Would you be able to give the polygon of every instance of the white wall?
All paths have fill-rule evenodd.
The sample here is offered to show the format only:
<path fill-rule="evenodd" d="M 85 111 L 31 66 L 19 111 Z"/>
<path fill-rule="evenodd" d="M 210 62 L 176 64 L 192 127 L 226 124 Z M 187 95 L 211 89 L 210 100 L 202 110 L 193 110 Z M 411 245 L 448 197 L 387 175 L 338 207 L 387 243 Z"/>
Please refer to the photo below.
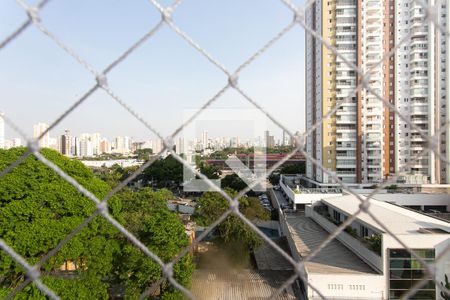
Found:
<path fill-rule="evenodd" d="M 87 160 L 82 160 L 81 162 L 85 165 L 89 167 L 103 167 L 101 166 L 109 167 L 113 166 L 115 164 L 119 165 L 122 167 L 139 166 L 143 164 L 143 161 L 139 161 L 135 159 L 127 159 L 123 160 L 105 160 L 99 161 L 91 160 L 93 161 Z"/>
<path fill-rule="evenodd" d="M 442 193 L 443 194 L 414 194 L 413 196 L 410 194 L 378 194 L 374 196 L 374 199 L 381 201 L 392 202 L 398 205 L 407 206 L 447 206 L 447 211 L 450 211 L 450 195 Z"/>
<path fill-rule="evenodd" d="M 288 197 L 290 201 L 296 204 L 312 204 L 323 199 L 337 197 L 342 196 L 342 193 L 330 194 L 324 193 L 306 194 L 308 193 L 295 194 L 290 187 L 284 184 L 282 180 L 280 180 L 280 184 L 279 182 L 281 188 Z"/>
<path fill-rule="evenodd" d="M 324 295 L 328 299 L 387 299 L 385 279 L 382 275 L 339 274 L 338 274 L 308 274 L 308 281 Z M 308 299 L 322 299 L 309 285 L 307 288 Z"/>

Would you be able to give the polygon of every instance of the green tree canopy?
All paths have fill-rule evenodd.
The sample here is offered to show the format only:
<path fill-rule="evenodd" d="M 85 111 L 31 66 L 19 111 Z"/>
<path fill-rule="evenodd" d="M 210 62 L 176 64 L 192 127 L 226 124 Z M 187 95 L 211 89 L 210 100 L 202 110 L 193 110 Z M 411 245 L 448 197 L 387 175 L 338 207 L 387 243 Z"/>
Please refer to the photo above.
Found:
<path fill-rule="evenodd" d="M 236 191 L 240 191 L 247 187 L 247 185 L 237 174 L 233 173 L 233 174 L 226 175 L 221 181 L 221 184 L 222 188 L 229 188 Z"/>
<path fill-rule="evenodd" d="M 153 153 L 153 150 L 150 148 L 145 148 L 143 149 L 139 149 L 135 150 L 134 154 L 138 157 L 136 158 L 140 160 L 145 160 L 145 161 L 149 159 L 150 155 L 154 154 Z"/>
<path fill-rule="evenodd" d="M 126 191 L 118 195 L 122 199 L 123 207 L 122 215 L 129 230 L 143 243 L 166 263 L 170 261 L 183 249 L 188 246 L 189 242 L 183 226 L 176 214 L 168 210 L 166 200 L 174 197 L 170 191 L 166 190 L 153 191 L 149 189 L 144 189 L 138 192 Z M 127 296 L 134 299 L 154 282 L 161 278 L 161 270 L 159 266 L 126 240 L 122 240 L 123 252 L 118 258 L 116 269 L 120 282 L 125 282 L 127 289 Z M 177 281 L 185 286 L 189 285 L 194 268 L 190 255 L 185 255 L 174 265 L 174 276 Z M 182 298 L 181 294 L 165 281 L 161 287 L 162 298 Z"/>
<path fill-rule="evenodd" d="M 90 215 L 95 211 L 96 205 L 54 172 L 35 158 L 31 156 L 11 172 L 0 179 L 0 237 L 31 264 L 35 264 Z M 134 298 L 162 276 L 158 265 L 131 243 L 101 216 L 96 216 L 93 221 L 57 252 L 42 268 L 43 282 L 64 299 L 107 299 L 111 283 L 126 287 L 127 296 Z M 165 262 L 172 260 L 189 242 L 183 226 L 177 215 L 168 210 L 166 201 L 174 197 L 169 191 L 163 190 L 156 192 L 146 189 L 141 192 L 134 192 L 126 189 L 109 200 L 110 213 L 139 239 Z M 44 149 L 40 152 L 100 199 L 110 191 L 108 184 L 95 176 L 92 171 L 76 160 L 71 160 L 50 149 Z M 24 271 L 5 253 L 0 251 L 0 299 L 24 281 Z M 184 256 L 174 267 L 174 274 L 179 283 L 189 285 L 193 267 L 190 256 Z M 25 147 L 8 150 L 0 150 L 0 170 L 8 166 L 25 152 Z M 46 299 L 35 286 L 30 284 L 16 297 L 20 299 Z M 162 298 L 178 299 L 183 297 L 165 281 L 160 290 Z M 67 262 L 75 264 L 79 269 L 70 273 L 59 270 Z"/>
<path fill-rule="evenodd" d="M 53 171 L 31 155 L 22 163 L 0 179 L 0 235 L 13 249 L 26 258 L 30 264 L 35 264 L 75 228 L 94 212 L 95 204 L 83 195 Z M 79 287 L 84 287 L 84 292 L 80 289 L 80 294 L 89 292 L 90 288 L 96 286 L 90 293 L 91 297 L 103 299 L 107 297 L 107 286 L 101 282 L 101 278 L 109 275 L 113 268 L 113 255 L 120 250 L 116 238 L 117 232 L 103 217 L 97 217 L 43 266 L 44 282 L 61 295 L 66 295 L 68 290 L 73 291 Z M 54 151 L 44 148 L 41 153 L 100 199 L 110 190 L 108 185 L 94 176 L 92 172 L 80 162 L 68 159 Z M 23 282 L 24 272 L 5 252 L 0 252 L 0 289 L 8 290 Z M 8 150 L 0 150 L 0 169 L 3 169 L 20 157 L 26 150 L 24 147 Z M 77 280 L 65 279 L 58 276 L 58 270 L 67 260 L 79 265 Z M 42 298 L 41 294 L 30 284 L 20 295 L 24 298 Z M 110 212 L 117 217 L 120 210 L 120 201 L 114 197 L 109 202 Z M 76 292 L 67 298 L 75 298 Z"/>
<path fill-rule="evenodd" d="M 229 215 L 222 223 L 217 226 L 215 231 L 219 239 L 227 243 L 231 243 L 238 242 L 243 244 L 248 248 L 254 248 L 259 246 L 261 242 L 257 234 L 235 215 Z M 208 226 L 220 217 L 223 213 L 227 211 L 229 207 L 229 203 L 223 196 L 216 192 L 205 192 L 198 200 L 198 206 L 196 212 L 196 220 L 201 225 Z M 269 215 L 262 207 L 257 199 L 244 196 L 239 199 L 240 204 L 239 209 L 248 219 L 253 220 L 259 219 L 266 220 L 270 219 Z M 226 189 L 226 191 L 233 199 L 238 193 L 230 189 Z"/>
<path fill-rule="evenodd" d="M 282 167 L 280 171 L 281 174 L 305 174 L 305 165 L 304 161 L 299 163 L 287 165 Z"/>
<path fill-rule="evenodd" d="M 157 160 L 144 171 L 141 177 L 147 180 L 156 182 L 158 187 L 168 187 L 171 183 L 179 184 L 183 182 L 183 165 L 178 161 L 170 155 L 163 159 L 161 158 Z"/>
<path fill-rule="evenodd" d="M 199 166 L 200 172 L 208 178 L 211 179 L 219 179 L 222 173 L 219 167 L 215 166 L 216 165 L 211 165 L 203 161 L 199 164 Z"/>

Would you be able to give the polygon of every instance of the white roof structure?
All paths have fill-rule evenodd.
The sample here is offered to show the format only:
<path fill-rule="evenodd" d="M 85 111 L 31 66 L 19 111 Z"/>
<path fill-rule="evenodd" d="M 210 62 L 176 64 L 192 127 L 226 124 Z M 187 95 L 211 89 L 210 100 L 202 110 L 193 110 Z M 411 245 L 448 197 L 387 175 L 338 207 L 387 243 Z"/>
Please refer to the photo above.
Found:
<path fill-rule="evenodd" d="M 446 233 L 450 234 L 450 223 L 398 206 L 387 202 L 370 199 L 370 206 L 369 210 L 377 217 L 379 221 L 387 227 L 393 233 L 397 235 L 408 234 L 423 234 L 418 229 L 438 229 L 443 230 L 442 234 Z M 339 197 L 322 199 L 322 203 L 329 205 L 341 211 L 347 215 L 351 215 L 357 212 L 361 203 L 359 199 L 352 195 L 346 195 Z M 381 232 L 385 232 L 382 226 L 376 222 L 367 213 L 361 212 L 358 216 L 358 221 L 365 223 L 369 226 Z M 416 197 L 412 193 L 409 197 Z M 363 196 L 360 196 L 364 199 L 367 199 Z"/>

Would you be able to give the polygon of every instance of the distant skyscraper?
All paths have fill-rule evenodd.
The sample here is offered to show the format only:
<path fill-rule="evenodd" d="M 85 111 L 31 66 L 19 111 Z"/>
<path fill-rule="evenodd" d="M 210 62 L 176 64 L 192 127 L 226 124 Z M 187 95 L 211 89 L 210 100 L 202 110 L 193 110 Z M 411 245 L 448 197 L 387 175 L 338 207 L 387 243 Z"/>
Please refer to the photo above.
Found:
<path fill-rule="evenodd" d="M 204 149 L 208 148 L 208 133 L 207 131 L 203 131 L 202 136 L 202 142 L 201 140 L 202 145 L 202 149 Z"/>
<path fill-rule="evenodd" d="M 74 156 L 79 157 L 80 155 L 80 141 L 78 137 L 72 137 L 71 140 L 71 151 L 70 149 L 71 156 Z"/>
<path fill-rule="evenodd" d="M 176 142 L 175 149 L 175 150 L 177 154 L 181 154 L 184 153 L 185 149 L 183 148 L 185 147 L 184 142 L 184 138 L 180 137 L 179 137 Z"/>
<path fill-rule="evenodd" d="M 65 130 L 65 131 L 64 135 L 61 135 L 60 138 L 60 153 L 67 156 L 71 156 L 71 137 L 69 131 L 70 130 Z"/>
<path fill-rule="evenodd" d="M 40 123 L 42 122 L 35 124 L 33 127 L 33 138 L 37 139 L 38 138 L 49 128 L 49 125 L 45 123 Z M 39 146 L 42 148 L 49 148 L 50 146 L 50 133 L 48 130 L 44 135 L 39 141 Z"/>
<path fill-rule="evenodd" d="M 4 115 L 1 111 L 0 113 L 0 149 L 4 149 L 5 147 L 5 127 L 3 115 Z"/>
<path fill-rule="evenodd" d="M 127 154 L 131 152 L 131 145 L 132 141 L 128 136 L 124 136 L 123 141 L 123 152 L 121 153 L 126 154 Z"/>
<path fill-rule="evenodd" d="M 99 155 L 101 154 L 100 147 L 101 137 L 100 133 L 92 133 L 90 139 L 91 140 L 93 149 L 93 155 Z"/>
<path fill-rule="evenodd" d="M 273 135 L 270 135 L 269 131 L 267 131 L 269 130 L 265 131 L 265 143 L 267 148 L 273 148 L 275 145 L 275 140 Z"/>
<path fill-rule="evenodd" d="M 111 151 L 111 146 L 107 139 L 106 138 L 102 138 L 100 142 L 99 154 L 108 153 L 112 152 Z"/>

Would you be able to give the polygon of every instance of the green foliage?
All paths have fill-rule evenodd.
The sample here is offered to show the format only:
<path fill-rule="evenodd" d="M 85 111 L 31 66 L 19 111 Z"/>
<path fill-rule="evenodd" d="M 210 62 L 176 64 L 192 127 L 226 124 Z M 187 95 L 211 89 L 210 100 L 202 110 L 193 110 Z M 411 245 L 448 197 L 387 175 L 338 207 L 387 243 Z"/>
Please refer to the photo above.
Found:
<path fill-rule="evenodd" d="M 241 202 L 241 209 L 246 217 L 250 220 L 252 221 L 257 220 L 261 220 L 265 221 L 270 220 L 270 213 L 262 206 L 260 201 L 256 198 L 252 197 L 248 197 L 246 202 Z"/>
<path fill-rule="evenodd" d="M 211 165 L 203 161 L 199 163 L 199 166 L 200 172 L 208 178 L 211 179 L 219 179 L 222 172 L 221 171 L 218 166 L 212 165 Z"/>
<path fill-rule="evenodd" d="M 229 155 L 236 154 L 251 154 L 255 152 L 255 151 L 254 147 L 250 147 L 246 148 L 242 147 L 237 148 L 235 147 L 229 147 L 219 150 L 218 150 L 209 155 L 209 158 L 214 159 L 227 159 Z M 266 148 L 266 153 L 269 154 L 284 154 L 292 152 L 295 148 L 291 146 L 275 146 L 277 147 L 270 148 Z"/>
<path fill-rule="evenodd" d="M 236 191 L 240 191 L 247 187 L 247 185 L 237 174 L 233 173 L 234 174 L 226 175 L 221 181 L 221 187 L 224 188 L 229 188 Z"/>
<path fill-rule="evenodd" d="M 84 299 L 108 299 L 107 284 L 103 283 L 96 277 L 86 278 L 66 278 L 66 279 L 47 276 L 43 276 L 43 283 L 53 290 L 61 299 L 69 299 L 73 300 Z M 40 299 L 44 300 L 49 299 L 33 284 L 28 284 L 14 299 L 20 300 L 31 299 Z M 0 298 L 4 298 L 13 289 L 0 289 Z"/>
<path fill-rule="evenodd" d="M 123 207 L 122 216 L 128 229 L 145 245 L 165 262 L 169 262 L 183 249 L 188 245 L 188 239 L 183 226 L 176 214 L 169 211 L 167 207 L 167 200 L 173 198 L 172 193 L 166 189 L 155 191 L 147 189 L 137 192 L 131 192 L 127 190 L 117 195 L 122 199 Z M 119 281 L 125 284 L 127 291 L 127 297 L 136 299 L 151 283 L 161 279 L 161 270 L 159 266 L 126 240 L 122 240 L 122 254 L 117 258 L 116 271 L 119 277 Z M 190 256 L 188 255 L 180 259 L 174 266 L 174 276 L 179 283 L 188 286 L 194 269 Z M 168 299 L 179 299 L 180 295 L 166 282 L 161 286 L 162 296 Z"/>
<path fill-rule="evenodd" d="M 269 180 L 272 185 L 278 185 L 279 183 L 280 177 L 279 173 L 274 173 L 270 174 L 270 175 L 268 179 L 269 179 Z"/>
<path fill-rule="evenodd" d="M 114 165 L 109 168 L 105 167 L 98 168 L 94 168 L 93 171 L 99 179 L 100 179 L 105 182 L 111 187 L 113 187 L 117 185 L 121 181 L 123 174 L 123 168 L 118 165 Z"/>
<path fill-rule="evenodd" d="M 398 186 L 394 184 L 393 185 L 387 186 L 386 189 L 390 190 L 394 190 L 398 188 Z"/>
<path fill-rule="evenodd" d="M 35 264 L 73 230 L 95 211 L 96 207 L 92 201 L 85 197 L 53 171 L 33 157 L 29 157 L 11 172 L 0 179 L 0 236 L 31 264 Z M 107 299 L 109 286 L 112 282 L 127 287 L 127 297 L 135 298 L 144 290 L 161 277 L 161 271 L 158 265 L 132 244 L 101 216 L 97 216 L 81 232 L 76 235 L 52 257 L 42 268 L 43 281 L 63 299 Z M 115 219 L 122 223 L 139 239 L 165 262 L 172 260 L 189 242 L 183 226 L 177 215 L 168 211 L 166 201 L 174 196 L 167 190 L 153 191 L 146 189 L 137 193 L 126 189 L 108 200 L 109 210 Z M 100 199 L 110 191 L 109 185 L 96 177 L 92 171 L 76 160 L 71 160 L 49 149 L 44 149 L 40 152 Z M 5 252 L 0 252 L 0 298 L 2 298 L 23 281 L 25 273 Z M 180 259 L 174 267 L 174 277 L 182 284 L 188 286 L 194 269 L 190 255 Z M 9 150 L 0 150 L 0 170 L 13 162 L 25 152 L 26 148 L 16 148 Z M 18 295 L 16 299 L 46 299 L 36 287 L 30 284 Z M 165 281 L 161 287 L 163 299 L 182 299 L 181 294 Z M 77 265 L 78 269 L 69 273 L 58 270 L 67 261 Z M 126 177 L 128 170 L 116 167 L 111 174 L 121 174 Z"/>
<path fill-rule="evenodd" d="M 352 236 L 355 237 L 357 236 L 357 230 L 354 228 L 350 226 L 348 226 L 345 228 L 345 232 L 346 232 Z"/>
<path fill-rule="evenodd" d="M 370 249 L 379 255 L 381 255 L 382 240 L 382 236 L 379 234 L 374 234 L 369 237 L 365 237 L 366 240 L 369 244 Z"/>
<path fill-rule="evenodd" d="M 306 169 L 305 168 L 305 163 L 297 163 L 295 164 L 287 165 L 281 168 L 280 173 L 283 174 L 305 174 Z"/>
<path fill-rule="evenodd" d="M 27 259 L 30 264 L 35 264 L 52 249 L 76 227 L 95 211 L 95 204 L 81 194 L 73 187 L 53 171 L 30 155 L 24 162 L 0 179 L 0 236 L 16 251 Z M 74 237 L 43 266 L 43 271 L 48 275 L 46 279 L 52 287 L 64 289 L 70 279 L 58 278 L 56 270 L 66 261 L 83 261 L 76 280 L 77 286 L 97 286 L 99 298 L 107 292 L 105 285 L 99 284 L 98 279 L 108 275 L 114 269 L 112 264 L 114 255 L 120 249 L 117 240 L 117 231 L 103 217 L 96 217 L 93 221 Z M 110 189 L 108 185 L 95 177 L 91 171 L 78 161 L 70 160 L 52 150 L 43 149 L 41 153 L 99 198 L 105 196 Z M 0 287 L 5 288 L 13 288 L 22 282 L 16 278 L 23 278 L 24 271 L 3 252 L 0 252 Z M 15 148 L 8 150 L 0 150 L 0 169 L 3 169 L 22 155 L 27 150 L 23 148 Z M 109 200 L 110 213 L 117 218 L 121 207 L 120 200 L 114 197 Z M 39 294 L 31 286 L 23 291 L 24 298 L 40 298 Z"/>
<path fill-rule="evenodd" d="M 257 248 L 261 243 L 259 236 L 235 215 L 229 215 L 222 223 L 217 226 L 215 232 L 217 235 L 219 240 L 227 244 L 234 243 L 244 245 L 246 249 L 250 249 Z M 200 225 L 208 226 L 218 219 L 222 214 L 228 210 L 229 204 L 227 200 L 217 192 L 206 192 L 198 200 L 198 206 L 194 217 Z M 239 210 L 251 220 L 260 219 L 267 220 L 271 218 L 268 213 L 264 211 L 257 199 L 251 198 L 245 196 L 239 199 L 240 205 Z M 233 198 L 237 194 L 234 190 L 227 189 L 226 192 Z"/>
<path fill-rule="evenodd" d="M 167 187 L 174 183 L 178 185 L 183 182 L 183 165 L 170 155 L 163 159 L 161 158 L 155 161 L 152 165 L 145 169 L 141 177 L 147 180 L 156 182 L 158 187 Z"/>
<path fill-rule="evenodd" d="M 153 150 L 150 148 L 146 148 L 142 149 L 137 149 L 134 153 L 136 156 L 138 160 L 144 160 L 144 161 L 148 160 L 151 155 L 153 154 Z"/>

